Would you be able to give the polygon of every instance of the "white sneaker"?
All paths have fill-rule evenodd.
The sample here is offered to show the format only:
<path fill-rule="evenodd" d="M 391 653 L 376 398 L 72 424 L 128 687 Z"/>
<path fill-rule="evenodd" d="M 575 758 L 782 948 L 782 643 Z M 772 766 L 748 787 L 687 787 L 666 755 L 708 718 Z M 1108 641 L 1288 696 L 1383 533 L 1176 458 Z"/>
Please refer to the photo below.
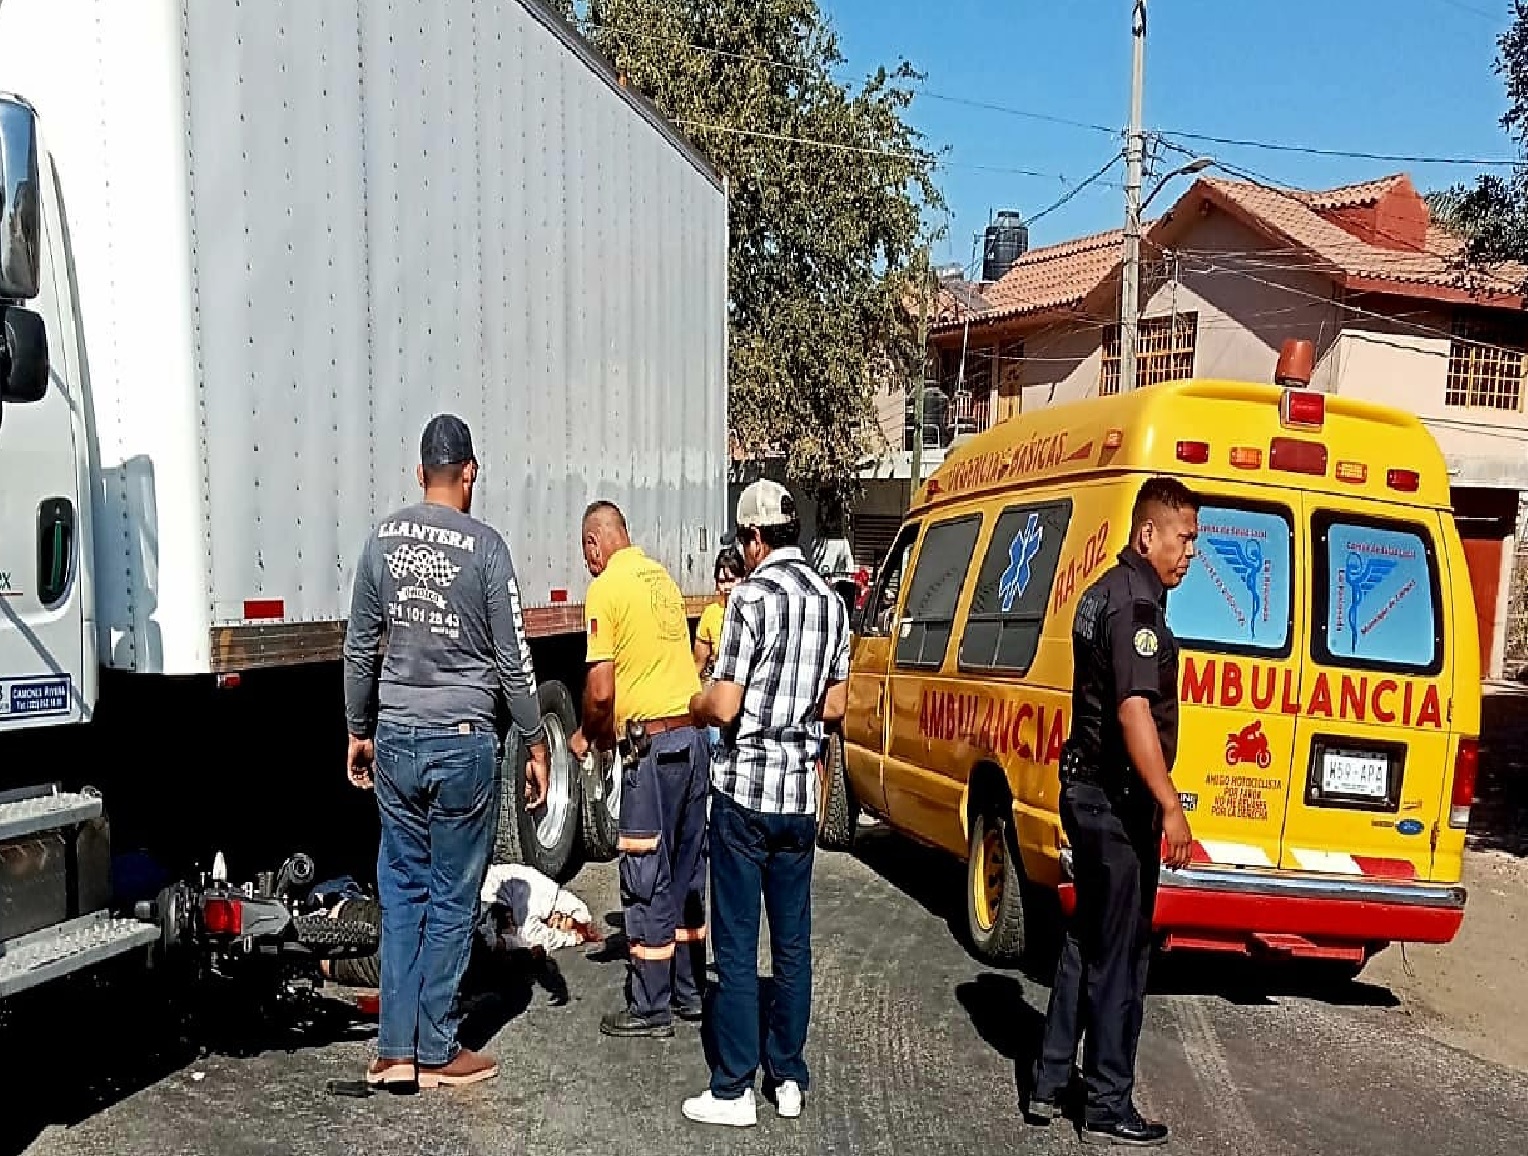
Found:
<path fill-rule="evenodd" d="M 687 1100 L 683 1103 L 682 1110 L 685 1117 L 695 1122 L 736 1127 L 751 1127 L 757 1124 L 757 1111 L 753 1092 L 750 1088 L 740 1097 L 728 1100 L 715 1098 L 709 1090 L 699 1096 Z"/>
<path fill-rule="evenodd" d="M 778 1115 L 784 1118 L 796 1118 L 802 1115 L 804 1094 L 798 1084 L 792 1080 L 783 1082 L 776 1090 L 776 1104 Z"/>

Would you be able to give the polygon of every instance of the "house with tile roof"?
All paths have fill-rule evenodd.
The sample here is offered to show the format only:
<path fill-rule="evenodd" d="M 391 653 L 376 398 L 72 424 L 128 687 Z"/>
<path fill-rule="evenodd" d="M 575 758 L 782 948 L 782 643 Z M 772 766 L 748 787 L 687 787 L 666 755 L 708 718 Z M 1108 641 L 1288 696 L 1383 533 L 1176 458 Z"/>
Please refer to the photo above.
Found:
<path fill-rule="evenodd" d="M 1528 495 L 1528 321 L 1524 310 L 1528 268 L 1504 264 L 1483 268 L 1466 262 L 1462 240 L 1437 224 L 1407 174 L 1399 173 L 1361 184 L 1317 192 L 1202 176 L 1166 213 L 1144 226 L 1137 386 L 1189 376 L 1271 380 L 1280 347 L 1287 337 L 1309 338 L 1317 345 L 1315 388 L 1395 405 L 1420 415 L 1445 453 L 1480 618 L 1483 668 L 1492 676 L 1528 661 L 1528 599 L 1512 595 L 1521 496 Z M 929 381 L 938 383 L 922 430 L 914 432 L 901 396 L 882 400 L 887 451 L 865 470 L 868 494 L 854 531 L 861 560 L 873 561 L 916 432 L 921 432 L 926 471 L 961 437 L 1032 408 L 1121 390 L 1117 291 L 1122 235 L 1115 230 L 1027 251 L 995 282 L 946 284 L 939 294 L 929 348 Z M 1518 585 L 1528 588 L 1528 566 L 1518 566 Z"/>

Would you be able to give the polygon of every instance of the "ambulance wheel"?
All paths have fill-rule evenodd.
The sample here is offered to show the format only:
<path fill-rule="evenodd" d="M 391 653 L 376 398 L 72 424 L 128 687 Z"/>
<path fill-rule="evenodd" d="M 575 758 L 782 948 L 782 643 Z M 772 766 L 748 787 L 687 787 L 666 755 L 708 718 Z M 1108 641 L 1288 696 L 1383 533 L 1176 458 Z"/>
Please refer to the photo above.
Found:
<path fill-rule="evenodd" d="M 967 874 L 967 916 L 968 932 L 977 954 L 989 963 L 1004 965 L 1017 963 L 1023 954 L 1026 941 L 1023 879 L 1015 840 L 1011 836 L 1011 816 L 996 814 L 996 806 L 977 812 L 972 821 Z"/>
<path fill-rule="evenodd" d="M 818 844 L 822 849 L 834 851 L 851 851 L 858 820 L 858 807 L 848 783 L 841 734 L 831 734 L 829 739 L 819 778 L 818 821 Z"/>
<path fill-rule="evenodd" d="M 616 752 L 592 751 L 589 764 L 581 769 L 583 783 L 582 800 L 582 843 L 585 856 L 592 861 L 608 861 L 615 858 L 618 833 L 622 783 L 622 770 Z"/>
<path fill-rule="evenodd" d="M 572 697 L 562 682 L 550 681 L 539 684 L 538 698 L 548 746 L 549 781 L 546 803 L 532 812 L 525 807 L 525 766 L 529 754 L 525 743 L 517 737 L 509 746 L 501 770 L 500 804 L 494 861 L 524 863 L 552 879 L 563 880 L 571 872 L 580 825 L 581 803 L 581 769 L 568 748 L 568 738 L 577 727 Z"/>

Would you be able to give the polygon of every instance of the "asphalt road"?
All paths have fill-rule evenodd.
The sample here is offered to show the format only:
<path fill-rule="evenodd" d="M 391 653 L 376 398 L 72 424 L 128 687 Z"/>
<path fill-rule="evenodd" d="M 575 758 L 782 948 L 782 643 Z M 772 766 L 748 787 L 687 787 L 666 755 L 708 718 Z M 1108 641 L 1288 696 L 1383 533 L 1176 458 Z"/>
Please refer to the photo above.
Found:
<path fill-rule="evenodd" d="M 127 979 L 49 1006 L 39 1000 L 0 1030 L 0 1151 L 111 1156 L 526 1153 L 943 1153 L 1078 1150 L 1076 1133 L 1066 1125 L 1028 1128 L 1017 1111 L 1016 1070 L 1029 1064 L 1046 1005 L 1044 984 L 1021 970 L 997 971 L 973 961 L 950 931 L 960 912 L 959 868 L 881 831 L 868 831 L 855 856 L 820 856 L 815 883 L 816 987 L 809 1055 L 815 1083 L 800 1121 L 780 1120 L 762 1104 L 759 1128 L 746 1132 L 700 1128 L 681 1118 L 679 1101 L 704 1087 L 706 1075 L 698 1029 L 683 1025 L 673 1041 L 610 1041 L 597 1035 L 598 1017 L 618 1002 L 622 964 L 560 952 L 560 982 L 503 976 L 474 1013 L 473 1027 L 503 1064 L 499 1080 L 470 1089 L 350 1100 L 325 1094 L 325 1080 L 357 1076 L 370 1056 L 369 1025 L 299 1037 L 229 1036 L 213 1054 L 195 1055 L 169 1037 L 159 1004 Z M 1174 1127 L 1174 1150 L 1191 1153 L 1520 1154 L 1528 1150 L 1528 1076 L 1449 1048 L 1420 1031 L 1388 990 L 1359 982 L 1336 990 L 1299 990 L 1286 975 L 1214 962 L 1158 966 L 1142 1044 L 1138 1104 Z M 587 867 L 573 884 L 599 915 L 618 909 L 612 867 Z"/>

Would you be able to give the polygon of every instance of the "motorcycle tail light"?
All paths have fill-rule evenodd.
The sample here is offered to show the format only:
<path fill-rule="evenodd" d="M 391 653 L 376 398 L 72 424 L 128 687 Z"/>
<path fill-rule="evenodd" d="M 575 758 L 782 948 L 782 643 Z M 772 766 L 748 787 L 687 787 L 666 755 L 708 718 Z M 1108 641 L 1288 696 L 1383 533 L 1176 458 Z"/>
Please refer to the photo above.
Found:
<path fill-rule="evenodd" d="M 203 906 L 203 922 L 209 934 L 216 935 L 239 936 L 242 931 L 242 905 L 238 900 L 220 897 L 205 899 Z"/>

